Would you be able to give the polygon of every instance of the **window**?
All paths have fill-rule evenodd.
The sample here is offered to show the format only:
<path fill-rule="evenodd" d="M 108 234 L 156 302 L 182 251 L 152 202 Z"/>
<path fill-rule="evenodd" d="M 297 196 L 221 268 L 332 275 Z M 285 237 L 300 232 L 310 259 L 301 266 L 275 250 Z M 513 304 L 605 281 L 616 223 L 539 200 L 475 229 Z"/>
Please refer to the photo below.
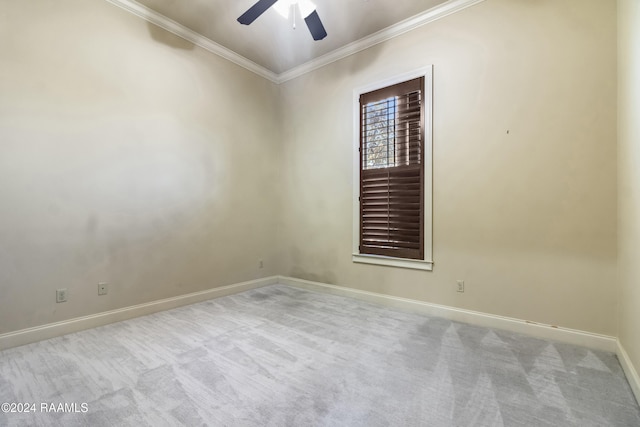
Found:
<path fill-rule="evenodd" d="M 354 197 L 354 236 L 353 261 L 431 270 L 431 70 L 423 70 L 416 76 L 405 80 L 405 76 L 394 79 L 389 83 L 356 91 L 357 129 L 353 134 L 357 139 L 357 160 L 353 163 L 357 170 L 357 178 L 354 170 Z"/>

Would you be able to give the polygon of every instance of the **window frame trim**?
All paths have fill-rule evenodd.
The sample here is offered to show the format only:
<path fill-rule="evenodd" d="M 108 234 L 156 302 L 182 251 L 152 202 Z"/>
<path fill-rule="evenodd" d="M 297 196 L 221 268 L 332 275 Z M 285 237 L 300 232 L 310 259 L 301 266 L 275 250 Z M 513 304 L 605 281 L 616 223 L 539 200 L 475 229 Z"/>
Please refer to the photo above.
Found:
<path fill-rule="evenodd" d="M 355 88 L 353 92 L 353 141 L 352 145 L 353 155 L 353 199 L 352 212 L 353 216 L 352 239 L 352 262 L 431 271 L 433 266 L 433 169 L 433 64 L 412 71 L 392 76 L 382 80 Z M 359 250 L 360 236 L 360 148 L 360 95 L 420 77 L 424 77 L 424 112 L 425 116 L 424 143 L 424 187 L 423 191 L 424 197 L 423 211 L 424 216 L 423 243 L 424 252 L 423 259 L 410 259 L 368 254 L 361 254 Z"/>

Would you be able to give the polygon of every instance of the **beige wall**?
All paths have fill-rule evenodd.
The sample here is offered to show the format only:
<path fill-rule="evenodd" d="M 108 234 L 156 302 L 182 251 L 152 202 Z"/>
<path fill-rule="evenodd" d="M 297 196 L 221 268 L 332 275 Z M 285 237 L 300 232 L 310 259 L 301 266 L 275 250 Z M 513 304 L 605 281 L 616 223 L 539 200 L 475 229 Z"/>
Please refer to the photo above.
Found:
<path fill-rule="evenodd" d="M 593 0 L 536 1 L 490 0 L 278 86 L 138 19 L 103 1 L 69 0 L 0 0 L 0 327 L 0 333 L 265 276 L 281 274 L 616 336 L 616 3 Z M 434 67 L 434 272 L 425 272 L 351 263 L 352 125 L 352 89 L 433 63 Z M 622 309 L 621 328 L 631 354 L 638 360 L 638 342 L 630 339 L 634 304 Z M 55 305 L 54 290 L 69 288 L 69 302 Z M 622 240 L 623 253 L 632 254 L 640 239 Z M 110 295 L 98 298 L 96 283 L 109 281 Z M 631 218 L 635 204 L 622 202 L 620 218 Z M 621 296 L 637 303 L 637 292 L 629 285 Z M 466 293 L 455 293 L 455 279 L 466 280 Z M 630 165 L 620 173 L 637 183 Z M 258 258 L 265 260 L 265 269 L 258 269 Z"/>
<path fill-rule="evenodd" d="M 277 273 L 275 241 L 277 150 L 279 123 L 273 104 L 278 90 L 275 85 L 101 0 L 0 0 L 0 333 L 252 279 Z M 55 288 L 68 288 L 69 302 L 55 304 Z M 97 297 L 97 282 L 109 281 L 109 296 Z M 258 269 L 258 258 L 264 259 L 265 269 Z"/>
<path fill-rule="evenodd" d="M 618 199 L 619 205 L 618 246 L 621 289 L 620 296 L 619 338 L 637 370 L 640 370 L 640 193 L 640 119 L 640 24 L 640 2 L 636 0 L 619 0 L 618 4 L 619 36 L 619 85 L 618 89 L 619 103 L 619 111 L 618 134 L 619 138 L 618 175 L 619 188 Z"/>
<path fill-rule="evenodd" d="M 283 84 L 285 166 L 283 170 L 283 273 L 291 276 L 610 335 L 616 335 L 616 2 L 596 0 L 530 1 L 488 0 L 470 8 Z M 426 272 L 352 263 L 352 92 L 354 88 L 430 64 L 434 64 L 434 271 Z M 455 279 L 465 279 L 466 293 L 456 293 Z"/>

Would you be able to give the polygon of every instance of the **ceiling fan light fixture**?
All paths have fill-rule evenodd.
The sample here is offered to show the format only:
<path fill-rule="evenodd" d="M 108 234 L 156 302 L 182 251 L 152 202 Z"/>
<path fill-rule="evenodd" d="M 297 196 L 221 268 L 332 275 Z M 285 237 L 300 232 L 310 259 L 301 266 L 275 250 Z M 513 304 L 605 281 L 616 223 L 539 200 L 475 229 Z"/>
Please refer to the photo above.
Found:
<path fill-rule="evenodd" d="M 290 13 L 292 6 L 298 5 L 299 7 L 302 18 L 305 18 L 312 14 L 316 9 L 316 5 L 310 0 L 279 0 L 272 6 L 276 11 L 280 15 L 285 19 L 289 19 Z"/>
<path fill-rule="evenodd" d="M 323 39 L 328 35 L 316 11 L 316 5 L 310 0 L 259 0 L 236 20 L 243 25 L 249 25 L 271 7 L 273 6 L 280 15 L 288 19 L 290 9 L 298 5 L 300 9 L 300 13 L 304 20 L 314 40 L 318 41 Z M 296 22 L 296 14 L 294 9 L 293 20 L 293 27 L 295 30 Z"/>
<path fill-rule="evenodd" d="M 300 9 L 301 15 L 304 19 L 305 18 L 312 14 L 316 9 L 316 5 L 310 0 L 297 0 Z"/>
<path fill-rule="evenodd" d="M 273 6 L 273 7 L 284 19 L 288 19 L 291 8 L 291 4 L 295 3 L 290 0 L 278 0 Z"/>

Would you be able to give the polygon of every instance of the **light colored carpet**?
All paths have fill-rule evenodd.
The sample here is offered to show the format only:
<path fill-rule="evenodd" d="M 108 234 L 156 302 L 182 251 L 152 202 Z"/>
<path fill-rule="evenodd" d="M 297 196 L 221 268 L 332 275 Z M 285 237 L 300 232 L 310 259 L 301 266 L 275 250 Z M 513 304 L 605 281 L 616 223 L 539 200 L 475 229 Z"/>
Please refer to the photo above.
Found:
<path fill-rule="evenodd" d="M 279 284 L 0 352 L 0 402 L 37 403 L 37 413 L 0 413 L 0 425 L 109 426 L 113 425 L 325 426 L 640 426 L 640 411 L 615 355 L 445 320 L 397 311 L 351 299 L 305 291 Z M 40 413 L 40 403 L 76 403 L 76 413 Z M 83 414 L 81 403 L 88 404 Z"/>

